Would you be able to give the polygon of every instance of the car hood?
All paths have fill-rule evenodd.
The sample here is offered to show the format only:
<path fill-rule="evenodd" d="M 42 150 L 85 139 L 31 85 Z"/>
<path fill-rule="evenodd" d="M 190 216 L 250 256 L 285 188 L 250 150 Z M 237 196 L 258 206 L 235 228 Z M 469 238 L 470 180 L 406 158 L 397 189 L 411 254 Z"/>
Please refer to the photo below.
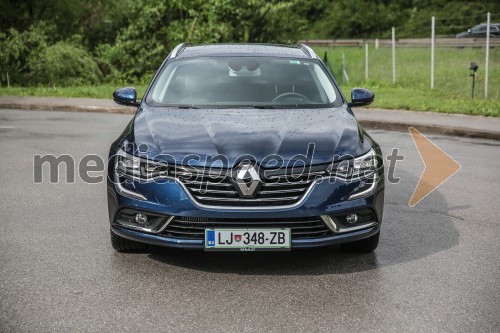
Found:
<path fill-rule="evenodd" d="M 240 160 L 248 158 L 261 164 L 268 155 L 279 155 L 285 163 L 306 161 L 306 163 L 318 164 L 331 162 L 335 155 L 341 156 L 345 155 L 358 156 L 368 151 L 372 146 L 371 140 L 360 128 L 351 110 L 345 106 L 337 108 L 316 109 L 186 109 L 142 106 L 137 112 L 133 125 L 133 133 L 136 146 L 147 145 L 149 157 L 161 155 L 160 159 L 173 160 L 178 164 L 205 165 L 207 157 L 222 155 L 213 166 L 232 166 Z"/>

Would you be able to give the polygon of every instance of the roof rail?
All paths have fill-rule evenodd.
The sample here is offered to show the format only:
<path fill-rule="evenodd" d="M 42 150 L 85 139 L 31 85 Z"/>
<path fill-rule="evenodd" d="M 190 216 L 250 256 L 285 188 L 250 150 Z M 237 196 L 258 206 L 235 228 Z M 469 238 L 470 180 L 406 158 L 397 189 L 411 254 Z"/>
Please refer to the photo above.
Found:
<path fill-rule="evenodd" d="M 298 48 L 299 48 L 310 57 L 313 58 L 318 58 L 318 57 L 314 51 L 308 46 L 304 44 L 297 44 Z"/>
<path fill-rule="evenodd" d="M 180 54 L 188 45 L 187 43 L 182 43 L 178 45 L 171 51 L 170 58 L 174 58 Z"/>

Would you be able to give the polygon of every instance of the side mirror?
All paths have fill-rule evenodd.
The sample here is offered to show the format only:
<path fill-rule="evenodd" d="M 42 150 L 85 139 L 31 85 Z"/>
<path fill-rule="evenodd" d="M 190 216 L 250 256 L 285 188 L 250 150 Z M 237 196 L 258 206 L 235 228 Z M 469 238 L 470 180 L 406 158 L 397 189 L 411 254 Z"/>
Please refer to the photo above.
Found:
<path fill-rule="evenodd" d="M 466 30 L 469 32 L 467 33 L 471 33 L 471 29 Z"/>
<path fill-rule="evenodd" d="M 374 100 L 374 95 L 370 90 L 362 88 L 353 88 L 351 92 L 351 99 L 352 101 L 347 105 L 350 107 L 356 107 L 363 106 L 371 104 Z"/>
<path fill-rule="evenodd" d="M 128 106 L 138 106 L 140 105 L 140 101 L 135 100 L 137 99 L 137 93 L 134 87 L 126 87 L 125 88 L 121 88 L 117 90 L 113 93 L 113 100 L 118 104 Z"/>

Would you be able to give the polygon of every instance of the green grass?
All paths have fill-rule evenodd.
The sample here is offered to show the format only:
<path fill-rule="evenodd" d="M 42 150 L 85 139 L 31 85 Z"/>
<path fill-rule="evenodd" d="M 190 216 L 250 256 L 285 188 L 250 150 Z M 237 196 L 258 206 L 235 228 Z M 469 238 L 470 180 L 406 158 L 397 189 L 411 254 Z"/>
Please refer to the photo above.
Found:
<path fill-rule="evenodd" d="M 64 97 L 100 98 L 101 99 L 111 99 L 114 91 L 124 85 L 116 85 L 81 86 L 69 87 L 46 87 L 42 86 L 34 87 L 0 87 L 0 95 L 9 96 L 41 96 Z M 136 88 L 139 98 L 141 98 L 147 89 L 147 85 L 131 85 Z"/>
<path fill-rule="evenodd" d="M 496 47 L 490 51 L 489 87 L 489 98 L 484 100 L 484 75 L 485 49 L 466 49 L 436 48 L 435 57 L 435 90 L 430 90 L 430 48 L 396 48 L 396 85 L 392 81 L 392 52 L 390 48 L 369 48 L 369 81 L 365 82 L 365 47 L 339 47 L 337 48 L 316 48 L 315 51 L 323 58 L 326 51 L 333 71 L 346 96 L 349 96 L 350 89 L 355 86 L 366 87 L 374 91 L 376 98 L 373 107 L 454 113 L 491 116 L 500 116 L 500 48 Z M 480 66 L 476 78 L 475 98 L 471 99 L 471 92 L 472 80 L 468 69 L 472 60 Z M 343 52 L 345 56 L 349 82 L 342 82 L 341 67 Z"/>
<path fill-rule="evenodd" d="M 326 51 L 334 73 L 346 96 L 349 96 L 351 87 L 367 87 L 375 92 L 376 98 L 372 107 L 480 115 L 500 117 L 500 47 L 492 48 L 490 54 L 489 89 L 489 98 L 484 100 L 484 79 L 485 49 L 474 49 L 436 48 L 435 59 L 435 90 L 430 90 L 430 50 L 426 48 L 397 48 L 396 53 L 396 84 L 392 84 L 392 59 L 390 48 L 369 48 L 369 81 L 365 83 L 365 51 L 363 47 L 340 47 L 336 48 L 316 48 L 315 50 L 322 58 Z M 123 85 L 108 85 L 69 87 L 0 87 L 0 95 L 18 95 L 102 98 L 111 98 L 113 91 Z M 471 60 L 479 65 L 476 81 L 476 98 L 471 98 L 471 80 L 468 70 Z M 345 53 L 349 82 L 342 83 L 341 74 L 342 53 Z M 143 85 L 136 85 L 139 97 L 143 95 L 147 87 Z"/>
<path fill-rule="evenodd" d="M 453 97 L 445 95 L 438 91 L 434 91 L 422 89 L 421 90 L 398 86 L 394 87 L 390 87 L 371 84 L 366 84 L 362 86 L 373 91 L 376 95 L 374 103 L 370 107 L 376 108 L 399 109 L 405 110 L 428 111 L 447 113 L 455 113 L 487 116 L 500 117 L 500 101 L 491 99 L 485 100 L 481 98 L 472 99 L 469 97 Z M 353 86 L 340 86 L 348 99 Z"/>

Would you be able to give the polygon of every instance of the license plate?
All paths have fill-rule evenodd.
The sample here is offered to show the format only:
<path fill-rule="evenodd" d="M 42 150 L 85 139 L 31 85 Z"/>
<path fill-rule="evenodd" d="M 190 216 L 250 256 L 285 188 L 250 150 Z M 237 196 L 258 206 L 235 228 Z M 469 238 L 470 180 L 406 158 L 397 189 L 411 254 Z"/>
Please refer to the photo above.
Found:
<path fill-rule="evenodd" d="M 290 250 L 290 229 L 282 228 L 284 229 L 205 229 L 205 250 L 247 251 L 266 250 Z"/>

